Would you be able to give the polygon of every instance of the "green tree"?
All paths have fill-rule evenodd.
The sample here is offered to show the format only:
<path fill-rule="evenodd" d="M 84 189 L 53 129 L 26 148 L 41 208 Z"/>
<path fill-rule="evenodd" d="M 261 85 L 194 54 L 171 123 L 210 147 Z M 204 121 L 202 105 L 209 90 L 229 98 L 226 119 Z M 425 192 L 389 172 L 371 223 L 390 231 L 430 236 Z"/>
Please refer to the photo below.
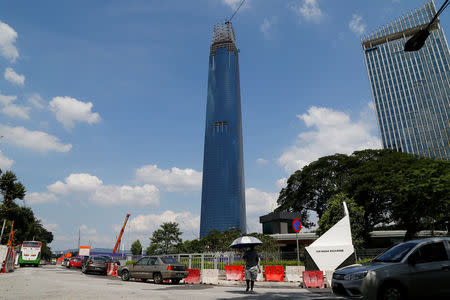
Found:
<path fill-rule="evenodd" d="M 130 249 L 133 255 L 138 255 L 142 254 L 142 246 L 139 240 L 139 239 L 135 241 L 134 241 L 131 246 L 131 249 Z"/>
<path fill-rule="evenodd" d="M 316 232 L 319 236 L 323 234 L 333 226 L 344 217 L 344 213 L 343 202 L 345 201 L 349 212 L 352 236 L 353 244 L 357 249 L 362 246 L 364 242 L 364 228 L 363 224 L 364 218 L 364 209 L 360 206 L 358 206 L 354 200 L 349 198 L 343 193 L 339 193 L 332 197 L 332 198 L 328 203 L 328 207 L 326 211 L 322 216 L 318 223 L 319 226 Z"/>
<path fill-rule="evenodd" d="M 3 197 L 1 208 L 2 217 L 6 217 L 10 210 L 16 207 L 14 200 L 17 199 L 23 200 L 26 194 L 26 190 L 22 183 L 18 181 L 16 175 L 11 171 L 7 171 L 1 175 L 0 180 L 0 192 Z"/>
<path fill-rule="evenodd" d="M 53 238 L 53 234 L 49 231 L 45 229 L 40 220 L 36 218 L 31 208 L 17 205 L 13 200 L 18 199 L 23 200 L 26 194 L 26 190 L 23 184 L 19 182 L 15 174 L 11 171 L 8 171 L 0 176 L 0 192 L 2 196 L 2 203 L 0 207 L 0 220 L 5 219 L 7 220 L 7 224 L 5 232 L 9 233 L 13 220 L 14 222 L 14 237 L 15 245 L 19 245 L 24 241 L 31 240 L 42 241 L 42 257 L 46 259 L 50 258 L 51 254 L 50 248 L 46 245 L 52 242 Z M 9 237 L 9 234 L 4 234 L 0 243 L 6 243 Z"/>
<path fill-rule="evenodd" d="M 310 220 L 310 211 L 316 212 L 319 218 L 324 214 L 327 208 L 327 204 L 333 195 L 342 191 L 343 185 L 350 175 L 349 166 L 350 160 L 348 156 L 343 154 L 336 154 L 334 155 L 322 157 L 297 171 L 288 178 L 287 186 L 281 190 L 278 200 L 278 211 L 286 210 L 298 212 L 302 221 L 302 225 L 306 228 L 309 228 L 315 224 Z"/>
<path fill-rule="evenodd" d="M 414 237 L 419 230 L 445 227 L 450 217 L 450 162 L 429 159 L 391 150 L 370 150 L 356 151 L 350 156 L 338 154 L 321 158 L 291 175 L 285 188 L 281 190 L 278 202 L 280 206 L 277 210 L 299 211 L 303 224 L 307 228 L 312 225 L 309 215 L 309 211 L 315 211 L 321 219 L 329 204 L 329 200 L 335 195 L 342 192 L 355 201 L 357 205 L 364 208 L 363 235 L 365 240 L 369 240 L 369 232 L 376 227 L 392 223 L 398 228 L 407 229 L 406 240 Z"/>
<path fill-rule="evenodd" d="M 161 228 L 153 232 L 151 239 L 150 237 L 151 243 L 147 250 L 151 249 L 154 253 L 151 254 L 166 254 L 175 252 L 179 247 L 179 245 L 182 241 L 180 237 L 182 233 L 179 228 L 179 224 L 175 222 L 166 222 L 161 225 Z"/>

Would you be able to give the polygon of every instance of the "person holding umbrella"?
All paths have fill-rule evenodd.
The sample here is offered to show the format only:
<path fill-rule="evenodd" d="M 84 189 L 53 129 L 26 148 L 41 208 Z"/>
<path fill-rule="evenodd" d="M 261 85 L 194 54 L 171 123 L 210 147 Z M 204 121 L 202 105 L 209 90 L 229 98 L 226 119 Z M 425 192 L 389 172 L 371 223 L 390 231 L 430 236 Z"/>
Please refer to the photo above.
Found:
<path fill-rule="evenodd" d="M 259 263 L 260 258 L 255 249 L 255 248 L 254 244 L 244 253 L 243 257 L 245 261 L 245 276 L 247 288 L 246 286 L 246 292 L 249 292 L 249 288 L 250 289 L 250 293 L 254 293 L 253 288 L 254 290 L 254 282 L 255 282 L 257 278 L 257 274 L 261 272 L 260 266 Z"/>
<path fill-rule="evenodd" d="M 233 248 L 244 248 L 251 247 L 244 253 L 243 257 L 245 261 L 245 277 L 247 286 L 246 288 L 246 292 L 254 293 L 253 288 L 254 290 L 254 282 L 256 281 L 258 272 L 261 272 L 259 261 L 260 259 L 258 254 L 255 249 L 255 245 L 261 245 L 262 243 L 259 239 L 249 236 L 245 236 L 234 240 L 230 247 Z"/>

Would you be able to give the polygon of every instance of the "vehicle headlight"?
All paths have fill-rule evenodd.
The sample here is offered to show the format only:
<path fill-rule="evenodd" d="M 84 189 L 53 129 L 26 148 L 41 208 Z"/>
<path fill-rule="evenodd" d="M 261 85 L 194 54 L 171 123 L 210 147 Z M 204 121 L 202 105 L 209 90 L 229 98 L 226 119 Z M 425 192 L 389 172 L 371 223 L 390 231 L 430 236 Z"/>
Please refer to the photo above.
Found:
<path fill-rule="evenodd" d="M 358 280 L 362 279 L 367 275 L 368 271 L 363 271 L 365 272 L 361 272 L 349 274 L 344 276 L 344 280 Z"/>

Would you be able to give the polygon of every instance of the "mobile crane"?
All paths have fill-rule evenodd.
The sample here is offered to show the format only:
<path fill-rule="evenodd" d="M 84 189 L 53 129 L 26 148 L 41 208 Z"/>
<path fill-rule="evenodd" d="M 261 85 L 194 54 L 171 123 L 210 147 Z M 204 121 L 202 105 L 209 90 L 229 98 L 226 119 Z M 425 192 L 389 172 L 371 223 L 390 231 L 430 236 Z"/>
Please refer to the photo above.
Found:
<path fill-rule="evenodd" d="M 127 223 L 128 219 L 130 215 L 131 214 L 127 214 L 123 225 L 121 229 L 120 233 L 118 237 L 114 248 L 112 253 L 117 253 L 119 246 L 120 245 L 122 236 L 124 232 L 125 227 Z"/>

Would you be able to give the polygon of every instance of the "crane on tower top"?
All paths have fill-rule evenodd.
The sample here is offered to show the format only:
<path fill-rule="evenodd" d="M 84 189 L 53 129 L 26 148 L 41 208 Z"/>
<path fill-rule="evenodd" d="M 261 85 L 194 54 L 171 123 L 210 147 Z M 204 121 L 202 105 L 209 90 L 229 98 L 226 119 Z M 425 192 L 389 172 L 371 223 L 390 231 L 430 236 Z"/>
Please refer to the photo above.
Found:
<path fill-rule="evenodd" d="M 120 233 L 118 237 L 114 248 L 112 253 L 116 253 L 119 247 L 123 233 L 129 217 L 130 215 L 131 214 L 127 214 L 123 225 L 121 229 Z"/>

